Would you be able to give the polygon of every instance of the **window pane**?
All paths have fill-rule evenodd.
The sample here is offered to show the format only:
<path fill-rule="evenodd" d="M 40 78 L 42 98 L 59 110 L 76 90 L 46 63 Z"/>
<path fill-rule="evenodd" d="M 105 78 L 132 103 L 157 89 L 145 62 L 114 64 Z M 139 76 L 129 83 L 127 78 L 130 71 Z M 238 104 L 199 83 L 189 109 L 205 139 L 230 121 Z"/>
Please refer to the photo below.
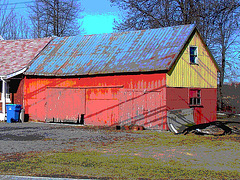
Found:
<path fill-rule="evenodd" d="M 200 99 L 201 98 L 197 98 L 197 105 L 200 105 L 201 104 Z"/>
<path fill-rule="evenodd" d="M 191 63 L 195 63 L 195 57 L 194 56 L 190 56 L 190 61 Z"/>
<path fill-rule="evenodd" d="M 197 56 L 197 48 L 195 47 L 194 51 L 194 55 Z"/>
<path fill-rule="evenodd" d="M 197 97 L 198 90 L 192 89 L 190 89 L 190 93 L 189 96 L 192 97 Z"/>
<path fill-rule="evenodd" d="M 190 55 L 194 55 L 194 47 L 190 47 Z"/>
<path fill-rule="evenodd" d="M 197 55 L 197 47 L 190 47 L 190 54 L 193 55 Z"/>
<path fill-rule="evenodd" d="M 197 47 L 190 47 L 190 62 L 193 63 L 197 63 Z"/>
<path fill-rule="evenodd" d="M 193 98 L 190 98 L 190 105 L 194 104 L 193 103 Z"/>
<path fill-rule="evenodd" d="M 197 95 L 197 97 L 200 97 L 200 90 L 198 90 Z"/>
<path fill-rule="evenodd" d="M 189 104 L 192 105 L 201 105 L 201 90 L 194 89 L 190 89 L 189 94 Z"/>

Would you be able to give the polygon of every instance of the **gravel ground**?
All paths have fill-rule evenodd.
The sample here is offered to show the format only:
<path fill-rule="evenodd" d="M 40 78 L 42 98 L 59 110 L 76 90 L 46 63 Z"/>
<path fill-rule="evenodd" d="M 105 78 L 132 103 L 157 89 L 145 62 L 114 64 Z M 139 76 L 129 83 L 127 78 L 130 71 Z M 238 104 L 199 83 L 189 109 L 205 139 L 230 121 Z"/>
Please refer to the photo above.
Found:
<path fill-rule="evenodd" d="M 79 126 L 59 124 L 33 123 L 0 123 L 0 154 L 4 154 L 34 152 L 55 150 L 57 151 L 66 150 L 70 150 L 75 147 L 81 147 L 81 149 L 90 149 L 92 145 L 105 144 L 112 143 L 116 141 L 125 140 L 133 140 L 136 138 L 145 136 L 141 134 L 124 131 L 110 130 L 93 128 L 89 128 L 85 126 Z"/>

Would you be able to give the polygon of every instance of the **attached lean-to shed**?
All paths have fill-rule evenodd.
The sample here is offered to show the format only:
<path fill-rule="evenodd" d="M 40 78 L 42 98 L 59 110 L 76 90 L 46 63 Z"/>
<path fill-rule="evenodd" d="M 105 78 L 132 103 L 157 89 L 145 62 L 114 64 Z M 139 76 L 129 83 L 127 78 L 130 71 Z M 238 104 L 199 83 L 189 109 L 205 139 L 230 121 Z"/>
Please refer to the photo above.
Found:
<path fill-rule="evenodd" d="M 142 125 L 147 128 L 167 130 L 167 111 L 177 109 L 183 109 L 194 108 L 194 119 L 195 123 L 202 123 L 216 120 L 217 80 L 217 76 L 218 66 L 199 33 L 194 25 L 179 26 L 154 29 L 107 34 L 87 35 L 83 35 L 71 37 L 58 37 L 53 39 L 31 64 L 25 74 L 24 101 L 25 109 L 31 120 L 35 120 L 43 122 L 56 121 L 75 121 L 84 120 L 84 124 L 90 125 L 111 126 L 129 124 L 133 124 Z"/>
<path fill-rule="evenodd" d="M 6 104 L 12 103 L 19 104 L 25 106 L 23 101 L 24 97 L 23 87 L 24 89 L 24 77 L 23 73 L 26 69 L 28 65 L 35 57 L 47 44 L 52 38 L 34 39 L 8 40 L 4 40 L 0 38 L 0 79 L 1 77 L 0 90 L 1 97 L 0 106 L 0 121 L 6 120 Z"/>

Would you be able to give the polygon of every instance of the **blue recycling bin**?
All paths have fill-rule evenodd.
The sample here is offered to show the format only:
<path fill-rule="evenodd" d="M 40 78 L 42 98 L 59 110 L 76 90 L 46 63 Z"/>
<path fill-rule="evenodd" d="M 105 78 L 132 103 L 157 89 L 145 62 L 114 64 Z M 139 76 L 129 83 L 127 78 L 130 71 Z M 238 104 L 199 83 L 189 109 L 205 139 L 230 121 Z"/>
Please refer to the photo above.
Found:
<path fill-rule="evenodd" d="M 17 104 L 8 104 L 6 105 L 7 113 L 7 123 L 15 122 L 19 122 L 19 118 L 21 109 L 21 105 Z"/>

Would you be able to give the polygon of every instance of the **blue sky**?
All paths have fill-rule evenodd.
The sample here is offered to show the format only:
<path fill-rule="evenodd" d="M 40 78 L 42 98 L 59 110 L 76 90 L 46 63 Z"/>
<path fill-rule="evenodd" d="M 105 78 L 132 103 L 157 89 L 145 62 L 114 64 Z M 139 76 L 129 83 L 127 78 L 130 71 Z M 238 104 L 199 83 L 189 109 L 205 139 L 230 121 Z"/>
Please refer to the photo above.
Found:
<path fill-rule="evenodd" d="M 119 19 L 119 11 L 117 7 L 111 7 L 110 4 L 109 0 L 76 0 L 81 3 L 83 8 L 85 9 L 83 13 L 84 17 L 81 21 L 82 21 L 82 26 L 85 30 L 85 34 L 94 34 L 109 33 L 113 32 L 113 25 L 114 19 Z M 15 9 L 23 15 L 27 14 L 27 9 L 25 4 L 24 3 L 30 4 L 33 0 L 8 0 L 10 4 L 11 3 L 23 3 L 21 4 L 16 4 Z M 2 4 L 2 2 L 4 0 L 0 1 Z"/>
<path fill-rule="evenodd" d="M 110 4 L 109 0 L 83 0 L 79 2 L 83 3 L 82 4 L 82 7 L 85 9 L 84 14 L 85 16 L 83 20 L 83 27 L 85 30 L 87 35 L 88 34 L 110 33 L 113 32 L 113 25 L 114 19 L 119 19 L 119 13 L 118 8 L 114 7 L 111 7 Z"/>

